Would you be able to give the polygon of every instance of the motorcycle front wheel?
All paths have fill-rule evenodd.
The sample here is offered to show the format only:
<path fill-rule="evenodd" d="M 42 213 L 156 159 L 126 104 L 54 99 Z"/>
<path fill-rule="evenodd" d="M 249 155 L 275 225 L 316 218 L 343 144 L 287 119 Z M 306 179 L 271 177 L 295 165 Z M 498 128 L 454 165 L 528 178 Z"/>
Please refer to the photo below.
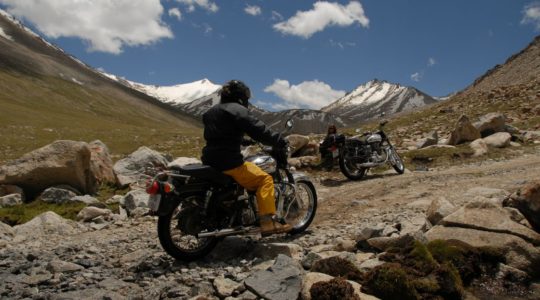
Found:
<path fill-rule="evenodd" d="M 198 238 L 197 234 L 205 230 L 203 224 L 203 220 L 199 212 L 199 208 L 191 204 L 185 203 L 197 203 L 197 199 L 187 199 L 179 204 L 171 213 L 158 218 L 158 234 L 159 240 L 164 250 L 170 255 L 176 259 L 184 261 L 193 261 L 201 258 L 208 254 L 216 245 L 218 241 L 216 237 Z M 191 196 L 196 198 L 201 196 Z"/>
<path fill-rule="evenodd" d="M 363 178 L 367 171 L 367 168 L 357 167 L 355 163 L 352 162 L 348 157 L 347 151 L 344 149 L 342 154 L 339 159 L 339 164 L 341 172 L 348 178 L 352 180 L 359 180 Z"/>
<path fill-rule="evenodd" d="M 314 219 L 317 208 L 317 196 L 315 188 L 313 184 L 306 180 L 298 180 L 295 184 L 296 194 L 286 200 L 285 205 L 285 218 L 288 224 L 289 224 L 294 228 L 288 233 L 293 234 L 301 233 L 306 230 Z"/>
<path fill-rule="evenodd" d="M 398 154 L 394 147 L 390 147 L 388 151 L 389 151 L 390 158 L 390 162 L 395 171 L 399 174 L 403 174 L 405 170 L 404 164 L 402 159 L 401 158 Z"/>

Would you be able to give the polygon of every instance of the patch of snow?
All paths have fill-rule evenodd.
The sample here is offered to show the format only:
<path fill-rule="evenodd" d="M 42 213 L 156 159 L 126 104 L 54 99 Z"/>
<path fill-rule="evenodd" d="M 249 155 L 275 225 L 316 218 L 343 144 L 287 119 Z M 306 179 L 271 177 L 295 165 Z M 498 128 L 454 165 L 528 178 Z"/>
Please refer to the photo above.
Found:
<path fill-rule="evenodd" d="M 14 41 L 14 39 L 6 33 L 4 31 L 2 27 L 0 27 L 0 36 L 8 40 L 13 41 Z"/>
<path fill-rule="evenodd" d="M 84 86 L 84 83 L 80 81 L 75 78 L 72 78 L 72 81 L 82 86 L 83 84 Z"/>

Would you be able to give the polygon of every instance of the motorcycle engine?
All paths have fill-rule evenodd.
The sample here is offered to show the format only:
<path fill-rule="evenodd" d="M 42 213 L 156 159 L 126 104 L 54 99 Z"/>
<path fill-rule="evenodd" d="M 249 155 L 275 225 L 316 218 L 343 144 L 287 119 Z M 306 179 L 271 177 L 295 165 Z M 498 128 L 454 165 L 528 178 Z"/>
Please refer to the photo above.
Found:
<path fill-rule="evenodd" d="M 382 139 L 381 135 L 377 134 L 378 133 L 373 133 L 367 137 L 367 141 L 371 149 L 370 158 L 370 162 L 377 163 L 381 162 L 385 159 L 381 156 L 381 145 Z"/>

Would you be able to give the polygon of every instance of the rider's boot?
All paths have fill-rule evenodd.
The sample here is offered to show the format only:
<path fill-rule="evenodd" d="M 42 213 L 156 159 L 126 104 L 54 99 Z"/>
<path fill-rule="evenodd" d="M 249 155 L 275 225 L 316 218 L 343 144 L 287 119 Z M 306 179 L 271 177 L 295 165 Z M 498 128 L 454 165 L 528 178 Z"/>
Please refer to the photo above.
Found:
<path fill-rule="evenodd" d="M 292 230 L 292 226 L 288 224 L 286 224 L 283 220 L 279 220 L 276 215 L 267 215 L 265 216 L 261 216 L 260 220 L 261 232 L 263 236 L 280 233 L 284 233 L 288 232 Z"/>

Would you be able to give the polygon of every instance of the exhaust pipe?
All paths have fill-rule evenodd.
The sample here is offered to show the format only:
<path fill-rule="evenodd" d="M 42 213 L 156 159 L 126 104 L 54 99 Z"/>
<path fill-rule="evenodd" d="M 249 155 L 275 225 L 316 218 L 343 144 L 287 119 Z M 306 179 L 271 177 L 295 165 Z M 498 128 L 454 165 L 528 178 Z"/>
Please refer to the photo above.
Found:
<path fill-rule="evenodd" d="M 221 237 L 240 234 L 245 234 L 247 233 L 252 234 L 256 234 L 260 233 L 260 228 L 256 227 L 253 227 L 249 228 L 245 228 L 235 229 L 227 228 L 229 229 L 218 230 L 211 232 L 201 233 L 197 234 L 197 238 L 217 237 Z"/>
<path fill-rule="evenodd" d="M 382 164 L 383 163 L 362 163 L 364 164 L 359 164 L 358 167 L 363 168 L 370 168 L 378 166 Z"/>

